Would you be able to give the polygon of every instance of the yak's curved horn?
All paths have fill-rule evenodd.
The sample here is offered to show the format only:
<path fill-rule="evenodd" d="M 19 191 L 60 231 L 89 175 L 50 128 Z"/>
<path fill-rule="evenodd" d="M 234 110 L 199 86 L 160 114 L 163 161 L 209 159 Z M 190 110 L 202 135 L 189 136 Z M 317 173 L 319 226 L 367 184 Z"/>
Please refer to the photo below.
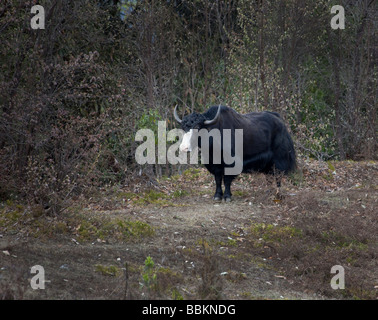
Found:
<path fill-rule="evenodd" d="M 179 118 L 177 111 L 177 106 L 176 104 L 174 111 L 174 116 L 177 122 L 180 123 L 183 121 Z"/>
<path fill-rule="evenodd" d="M 220 117 L 221 105 L 219 105 L 218 110 L 215 116 L 212 120 L 206 120 L 204 121 L 204 125 L 209 125 L 213 124 L 218 121 L 219 115 Z"/>

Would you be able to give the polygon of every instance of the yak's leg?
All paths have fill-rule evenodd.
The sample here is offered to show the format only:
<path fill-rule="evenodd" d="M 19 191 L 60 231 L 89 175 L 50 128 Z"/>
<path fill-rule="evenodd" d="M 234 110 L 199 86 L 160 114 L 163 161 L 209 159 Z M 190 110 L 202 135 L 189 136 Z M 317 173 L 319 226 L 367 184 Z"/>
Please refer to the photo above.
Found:
<path fill-rule="evenodd" d="M 221 201 L 223 196 L 222 185 L 222 173 L 216 173 L 215 175 L 214 173 L 216 185 L 216 191 L 214 196 L 214 200 L 217 201 Z"/>
<path fill-rule="evenodd" d="M 231 200 L 231 195 L 232 197 L 231 188 L 231 183 L 235 176 L 229 175 L 225 175 L 224 178 L 225 189 L 224 198 L 226 202 L 232 201 Z"/>

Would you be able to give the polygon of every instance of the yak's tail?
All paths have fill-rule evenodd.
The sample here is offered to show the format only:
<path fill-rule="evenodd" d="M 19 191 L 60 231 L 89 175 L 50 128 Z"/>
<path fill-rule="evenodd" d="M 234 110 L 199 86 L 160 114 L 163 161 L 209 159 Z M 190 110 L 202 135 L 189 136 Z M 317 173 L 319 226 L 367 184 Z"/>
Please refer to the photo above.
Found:
<path fill-rule="evenodd" d="M 276 140 L 274 151 L 274 164 L 276 169 L 286 174 L 295 171 L 297 167 L 296 158 L 296 154 L 293 141 L 286 127 L 285 127 L 282 133 L 281 138 Z"/>

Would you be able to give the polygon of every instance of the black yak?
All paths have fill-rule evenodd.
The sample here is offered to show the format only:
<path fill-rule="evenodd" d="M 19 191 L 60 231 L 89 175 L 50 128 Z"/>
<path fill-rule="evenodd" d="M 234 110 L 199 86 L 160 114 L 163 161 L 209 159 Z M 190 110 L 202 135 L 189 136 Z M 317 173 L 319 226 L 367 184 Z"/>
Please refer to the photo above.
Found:
<path fill-rule="evenodd" d="M 235 139 L 238 129 L 242 129 L 242 147 L 242 167 L 241 172 L 247 173 L 253 171 L 260 172 L 271 175 L 287 174 L 296 169 L 296 157 L 293 142 L 289 133 L 282 119 L 278 113 L 265 111 L 263 112 L 254 112 L 246 114 L 240 114 L 231 108 L 224 106 L 212 106 L 205 113 L 201 114 L 195 112 L 186 116 L 181 120 L 178 115 L 176 106 L 174 113 L 175 119 L 180 123 L 182 128 L 186 133 L 183 138 L 180 147 L 180 151 L 191 151 L 193 145 L 200 147 L 203 142 L 198 130 L 205 129 L 209 132 L 214 129 L 218 129 L 222 140 L 219 144 L 224 152 L 225 146 L 223 145 L 225 128 L 231 133 L 231 140 L 226 140 L 232 145 L 228 146 L 233 157 L 235 154 Z M 204 166 L 215 176 L 216 188 L 214 199 L 219 201 L 223 198 L 227 201 L 231 201 L 231 181 L 239 174 L 225 174 L 225 167 L 232 167 L 232 165 L 225 161 L 223 153 L 220 159 L 215 159 L 213 155 L 213 150 L 215 141 L 214 137 L 208 136 L 209 140 L 208 144 L 209 150 L 208 162 Z M 224 181 L 225 189 L 224 194 L 222 190 L 222 180 Z M 277 178 L 277 186 L 280 187 L 280 178 Z"/>

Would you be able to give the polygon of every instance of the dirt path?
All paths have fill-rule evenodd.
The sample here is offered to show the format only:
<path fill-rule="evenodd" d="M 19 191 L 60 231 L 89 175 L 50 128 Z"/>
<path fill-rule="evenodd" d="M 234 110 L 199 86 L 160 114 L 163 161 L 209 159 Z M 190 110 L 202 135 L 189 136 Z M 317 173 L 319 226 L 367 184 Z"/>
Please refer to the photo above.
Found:
<path fill-rule="evenodd" d="M 154 236 L 135 243 L 112 243 L 97 241 L 89 242 L 78 242 L 75 238 L 66 237 L 41 241 L 37 239 L 22 240 L 14 236 L 2 236 L 0 243 L 3 252 L 1 257 L 2 279 L 9 275 L 20 287 L 12 289 L 15 295 L 20 294 L 23 298 L 50 299 L 117 299 L 125 297 L 140 298 L 171 298 L 173 288 L 183 297 L 191 299 L 198 298 L 199 291 L 204 290 L 203 297 L 229 299 L 256 298 L 268 299 L 297 298 L 322 298 L 317 295 L 308 295 L 291 289 L 287 281 L 267 265 L 262 258 L 245 257 L 239 261 L 234 256 L 238 243 L 243 242 L 243 231 L 250 221 L 258 216 L 258 210 L 253 210 L 253 206 L 243 201 L 237 200 L 230 204 L 214 203 L 208 199 L 192 199 L 185 199 L 195 203 L 181 207 L 153 208 L 144 208 L 132 217 L 150 224 L 155 230 Z M 157 273 L 161 278 L 159 284 L 160 288 L 151 293 L 139 284 L 143 278 L 134 277 L 144 272 L 142 267 L 147 256 L 151 256 L 157 269 L 163 269 Z M 29 283 L 33 276 L 29 269 L 34 265 L 43 265 L 47 282 L 44 290 L 32 290 Z M 114 266 L 123 271 L 113 275 L 97 271 L 96 266 Z M 113 215 L 120 219 L 129 218 L 130 212 L 121 211 L 101 213 Z M 128 262 L 128 282 L 126 286 L 125 262 Z"/>
<path fill-rule="evenodd" d="M 162 266 L 175 259 L 180 266 L 177 271 L 191 279 L 191 283 L 184 289 L 187 298 L 198 298 L 198 294 L 203 290 L 204 297 L 227 299 L 303 299 L 318 299 L 323 297 L 315 294 L 309 295 L 305 293 L 296 291 L 282 275 L 273 267 L 268 264 L 267 259 L 243 252 L 239 258 L 237 253 L 248 249 L 243 245 L 245 233 L 252 221 L 267 221 L 261 216 L 262 210 L 242 199 L 235 200 L 231 203 L 215 203 L 208 199 L 198 197 L 189 199 L 193 203 L 181 208 L 167 208 L 159 212 L 149 211 L 144 212 L 148 217 L 148 221 L 153 225 L 160 228 L 157 242 L 149 248 L 149 252 Z M 175 268 L 175 263 L 170 267 Z"/>
<path fill-rule="evenodd" d="M 324 187 L 308 188 L 310 176 L 305 186 L 299 187 L 287 184 L 282 201 L 275 201 L 262 177 L 236 181 L 234 187 L 234 200 L 230 203 L 215 203 L 211 200 L 212 186 L 211 177 L 204 180 L 187 179 L 161 182 L 157 197 L 152 193 L 140 193 L 132 200 L 130 192 L 109 192 L 104 198 L 72 210 L 59 218 L 29 217 L 27 210 L 20 209 L 23 213 L 16 222 L 5 224 L 16 211 L 14 203 L 3 207 L 0 234 L 0 298 L 31 299 L 338 299 L 349 298 L 375 299 L 377 291 L 377 226 L 375 209 L 377 205 L 376 178 L 376 165 L 360 168 L 365 175 L 344 183 L 343 188 L 331 191 Z M 330 285 L 332 276 L 330 272 L 332 265 L 343 265 L 349 284 L 344 290 L 333 290 Z M 33 290 L 29 284 L 33 276 L 29 268 L 37 264 L 44 268 L 46 282 L 44 290 Z M 148 256 L 153 260 L 149 267 L 144 266 Z M 106 209 L 103 203 L 110 203 Z M 133 222 L 126 226 L 125 221 Z M 363 185 L 358 179 L 364 179 Z"/>

